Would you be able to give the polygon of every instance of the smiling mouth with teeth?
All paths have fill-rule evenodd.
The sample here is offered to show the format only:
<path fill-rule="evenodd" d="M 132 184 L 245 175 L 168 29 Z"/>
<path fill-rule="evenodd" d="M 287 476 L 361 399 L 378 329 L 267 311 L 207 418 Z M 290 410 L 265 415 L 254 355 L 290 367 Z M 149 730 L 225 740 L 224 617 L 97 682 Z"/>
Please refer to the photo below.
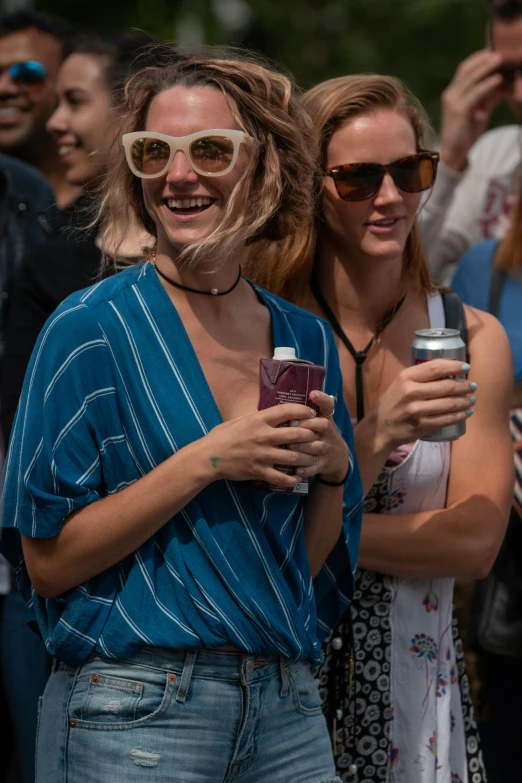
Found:
<path fill-rule="evenodd" d="M 182 199 L 167 199 L 166 203 L 170 211 L 187 214 L 202 212 L 209 208 L 214 203 L 215 199 L 204 197 L 196 197 L 198 198 Z"/>
<path fill-rule="evenodd" d="M 388 219 L 384 219 L 376 221 L 372 221 L 369 225 L 384 226 L 382 227 L 390 226 L 398 222 L 398 218 L 392 218 Z"/>

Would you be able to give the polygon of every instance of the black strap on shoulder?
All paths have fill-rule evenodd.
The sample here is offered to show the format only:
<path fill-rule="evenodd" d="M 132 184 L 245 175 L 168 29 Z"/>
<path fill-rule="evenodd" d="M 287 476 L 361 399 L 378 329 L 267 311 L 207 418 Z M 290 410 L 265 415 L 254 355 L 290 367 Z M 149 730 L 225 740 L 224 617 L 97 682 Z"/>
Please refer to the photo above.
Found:
<path fill-rule="evenodd" d="M 491 273 L 488 310 L 490 314 L 497 316 L 499 308 L 500 300 L 506 277 L 506 273 L 493 262 Z"/>
<path fill-rule="evenodd" d="M 466 347 L 466 360 L 469 364 L 469 343 L 467 323 L 463 304 L 459 296 L 455 291 L 448 289 L 441 293 L 445 316 L 445 324 L 447 328 L 455 329 L 459 330 L 462 339 Z"/>

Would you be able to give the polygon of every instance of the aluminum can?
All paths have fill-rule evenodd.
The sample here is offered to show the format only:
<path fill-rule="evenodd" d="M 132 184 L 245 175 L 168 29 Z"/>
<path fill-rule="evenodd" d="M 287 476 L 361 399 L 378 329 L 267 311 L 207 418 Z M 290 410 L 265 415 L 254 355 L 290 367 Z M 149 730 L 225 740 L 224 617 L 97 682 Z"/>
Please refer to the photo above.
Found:
<path fill-rule="evenodd" d="M 412 344 L 412 364 L 416 365 L 436 359 L 451 359 L 466 362 L 466 348 L 458 330 L 445 328 L 431 328 L 416 331 L 414 340 Z M 432 442 L 439 442 L 454 441 L 466 433 L 466 421 L 453 425 L 442 428 L 421 439 Z M 452 377 L 466 379 L 466 374 L 462 373 Z"/>

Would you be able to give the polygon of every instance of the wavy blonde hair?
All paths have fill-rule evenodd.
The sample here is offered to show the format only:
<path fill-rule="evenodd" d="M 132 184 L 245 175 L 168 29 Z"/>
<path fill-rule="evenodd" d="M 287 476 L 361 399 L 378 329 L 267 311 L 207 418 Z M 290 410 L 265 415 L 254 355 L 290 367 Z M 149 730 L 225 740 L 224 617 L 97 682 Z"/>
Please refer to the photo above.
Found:
<path fill-rule="evenodd" d="M 202 257 L 225 257 L 228 253 L 241 251 L 244 245 L 261 240 L 280 239 L 304 229 L 311 219 L 314 207 L 312 194 L 316 154 L 310 119 L 297 97 L 291 80 L 251 55 L 210 47 L 190 53 L 168 50 L 163 46 L 158 49 L 158 66 L 144 69 L 127 81 L 121 119 L 121 133 L 143 130 L 151 103 L 158 94 L 174 86 L 207 87 L 220 91 L 230 103 L 239 125 L 255 141 L 248 147 L 251 152 L 249 164 L 232 192 L 220 221 L 206 238 L 183 249 L 180 258 L 192 264 Z M 134 214 L 140 226 L 155 237 L 156 228 L 145 207 L 140 180 L 131 173 L 121 148 L 113 157 L 101 195 L 98 218 L 102 220 L 101 246 L 106 238 L 118 253 L 129 226 L 129 215 Z M 104 267 L 115 264 L 118 268 L 131 262 L 122 259 L 105 259 Z"/>
<path fill-rule="evenodd" d="M 328 145 L 334 133 L 344 124 L 363 114 L 367 114 L 383 109 L 397 111 L 407 118 L 414 132 L 417 150 L 421 150 L 430 125 L 422 106 L 401 81 L 393 77 L 368 74 L 343 76 L 322 82 L 304 94 L 301 103 L 310 116 L 319 146 L 316 177 L 314 187 L 318 205 L 316 217 L 292 236 L 281 242 L 265 248 L 266 261 L 262 263 L 250 263 L 247 271 L 258 283 L 286 299 L 298 303 L 302 301 L 309 282 L 314 262 L 317 239 L 323 217 L 322 191 L 323 173 L 326 167 Z M 432 290 L 426 259 L 422 249 L 418 228 L 415 222 L 405 245 L 403 274 L 405 283 L 413 284 L 421 291 Z"/>

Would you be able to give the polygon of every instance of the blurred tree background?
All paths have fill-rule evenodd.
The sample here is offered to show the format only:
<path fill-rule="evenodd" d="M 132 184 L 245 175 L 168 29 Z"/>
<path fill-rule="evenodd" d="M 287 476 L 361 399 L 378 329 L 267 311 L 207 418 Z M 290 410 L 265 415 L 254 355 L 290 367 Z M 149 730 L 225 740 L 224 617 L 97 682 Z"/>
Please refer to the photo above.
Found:
<path fill-rule="evenodd" d="M 324 79 L 352 72 L 377 72 L 395 75 L 403 79 L 424 104 L 436 128 L 439 120 L 441 92 L 450 81 L 458 63 L 468 55 L 485 44 L 487 16 L 483 0 L 108 0 L 4 0 L 4 8 L 30 7 L 64 16 L 84 30 L 106 32 L 136 28 L 177 43 L 237 44 L 255 49 L 289 69 L 301 87 L 307 88 Z M 504 106 L 494 115 L 493 124 L 511 121 Z"/>

